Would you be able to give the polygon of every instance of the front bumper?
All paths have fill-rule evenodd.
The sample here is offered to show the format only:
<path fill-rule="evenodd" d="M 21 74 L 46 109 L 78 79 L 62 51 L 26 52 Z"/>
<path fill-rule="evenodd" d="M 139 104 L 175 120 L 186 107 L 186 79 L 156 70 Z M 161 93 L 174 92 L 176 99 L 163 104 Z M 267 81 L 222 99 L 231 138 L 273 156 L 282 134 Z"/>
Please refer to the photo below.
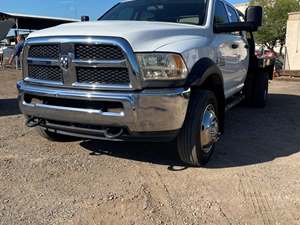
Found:
<path fill-rule="evenodd" d="M 97 126 L 112 127 L 122 127 L 128 129 L 129 133 L 158 132 L 175 131 L 180 129 L 184 122 L 187 110 L 190 95 L 190 91 L 183 88 L 167 89 L 158 89 L 146 90 L 138 92 L 105 92 L 70 89 L 43 87 L 30 84 L 21 81 L 16 84 L 19 91 L 19 106 L 22 113 L 28 116 L 46 120 Z M 67 100 L 83 100 L 89 102 L 108 102 L 119 103 L 123 106 L 121 111 L 117 112 L 105 112 L 100 109 L 90 109 L 78 107 L 70 107 L 55 105 L 55 103 L 50 104 L 26 102 L 26 95 L 29 95 L 41 97 Z"/>

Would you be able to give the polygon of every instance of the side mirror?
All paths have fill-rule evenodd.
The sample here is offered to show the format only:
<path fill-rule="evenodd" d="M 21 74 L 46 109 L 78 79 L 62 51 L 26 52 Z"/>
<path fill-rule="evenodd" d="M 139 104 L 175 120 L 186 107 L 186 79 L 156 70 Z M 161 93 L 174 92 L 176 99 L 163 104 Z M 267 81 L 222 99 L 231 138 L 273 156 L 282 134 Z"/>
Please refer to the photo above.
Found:
<path fill-rule="evenodd" d="M 263 10 L 261 6 L 251 6 L 247 8 L 246 13 L 246 21 L 247 23 L 251 23 L 252 25 L 253 26 L 258 28 L 258 27 L 262 26 L 262 24 Z"/>
<path fill-rule="evenodd" d="M 246 22 L 237 22 L 225 24 L 215 24 L 214 27 L 214 32 L 219 33 L 226 33 L 242 31 L 254 32 L 257 31 L 260 26 L 262 26 L 262 19 L 263 11 L 262 7 L 258 6 L 251 6 L 247 8 L 246 13 Z"/>
<path fill-rule="evenodd" d="M 90 20 L 89 16 L 81 16 L 81 21 L 84 22 L 90 21 Z"/>
<path fill-rule="evenodd" d="M 214 32 L 217 33 L 229 33 L 233 32 L 248 31 L 250 32 L 255 30 L 256 28 L 253 27 L 252 24 L 250 24 L 246 22 L 232 22 L 234 23 L 219 24 L 215 24 L 214 27 Z"/>

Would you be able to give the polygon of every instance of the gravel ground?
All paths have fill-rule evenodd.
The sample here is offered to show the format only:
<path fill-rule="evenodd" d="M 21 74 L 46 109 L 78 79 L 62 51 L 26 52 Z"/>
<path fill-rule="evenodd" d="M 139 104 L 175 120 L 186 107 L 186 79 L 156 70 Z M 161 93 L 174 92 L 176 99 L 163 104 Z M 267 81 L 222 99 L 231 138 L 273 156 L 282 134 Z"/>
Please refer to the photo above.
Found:
<path fill-rule="evenodd" d="M 94 141 L 82 141 L 66 143 L 53 143 L 39 137 L 35 130 L 24 127 L 24 119 L 17 109 L 15 83 L 22 75 L 13 71 L 0 71 L 0 225 L 25 225 L 29 224 L 40 225 L 58 224 L 69 225 L 91 225 L 95 224 L 112 225 L 154 225 L 158 224 L 191 225 L 201 224 L 232 225 L 292 225 L 300 224 L 300 82 L 275 81 L 271 82 L 271 92 L 269 104 L 266 109 L 253 109 L 238 107 L 228 112 L 226 122 L 226 133 L 222 138 L 210 163 L 204 168 L 186 168 L 182 166 L 175 151 L 171 146 L 164 144 L 138 143 L 114 143 Z"/>

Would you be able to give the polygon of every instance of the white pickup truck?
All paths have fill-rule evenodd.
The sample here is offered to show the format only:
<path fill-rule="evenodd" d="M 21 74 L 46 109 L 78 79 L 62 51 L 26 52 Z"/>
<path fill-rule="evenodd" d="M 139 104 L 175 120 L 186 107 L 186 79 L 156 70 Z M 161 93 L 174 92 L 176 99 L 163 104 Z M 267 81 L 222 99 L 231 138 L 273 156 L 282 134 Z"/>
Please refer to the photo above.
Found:
<path fill-rule="evenodd" d="M 224 0 L 132 0 L 122 2 L 113 7 L 95 22 L 89 22 L 89 17 L 83 17 L 82 22 L 62 25 L 33 33 L 27 38 L 23 53 L 23 80 L 17 83 L 20 109 L 26 115 L 28 127 L 37 127 L 41 135 L 51 140 L 57 140 L 73 136 L 92 139 L 119 140 L 170 141 L 176 142 L 181 161 L 193 166 L 200 166 L 207 163 L 224 128 L 225 111 L 243 100 L 249 104 L 261 107 L 265 106 L 268 94 L 268 81 L 270 68 L 263 68 L 255 55 L 255 45 L 252 32 L 257 31 L 262 19 L 262 7 L 250 6 L 245 16 Z"/>

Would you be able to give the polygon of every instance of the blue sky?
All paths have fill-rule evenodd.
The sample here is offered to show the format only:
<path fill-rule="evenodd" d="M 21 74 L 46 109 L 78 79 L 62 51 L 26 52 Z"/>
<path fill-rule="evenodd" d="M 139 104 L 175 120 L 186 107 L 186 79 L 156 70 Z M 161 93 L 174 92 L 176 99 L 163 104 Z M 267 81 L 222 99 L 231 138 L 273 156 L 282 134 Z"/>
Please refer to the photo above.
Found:
<path fill-rule="evenodd" d="M 110 8 L 120 0 L 41 0 L 0 0 L 0 11 L 9 12 L 28 14 L 48 16 L 58 17 L 75 18 L 80 18 L 81 15 L 89 15 L 92 19 L 96 19 L 98 17 L 104 12 Z M 247 0 L 228 0 L 232 3 L 247 2 Z"/>

